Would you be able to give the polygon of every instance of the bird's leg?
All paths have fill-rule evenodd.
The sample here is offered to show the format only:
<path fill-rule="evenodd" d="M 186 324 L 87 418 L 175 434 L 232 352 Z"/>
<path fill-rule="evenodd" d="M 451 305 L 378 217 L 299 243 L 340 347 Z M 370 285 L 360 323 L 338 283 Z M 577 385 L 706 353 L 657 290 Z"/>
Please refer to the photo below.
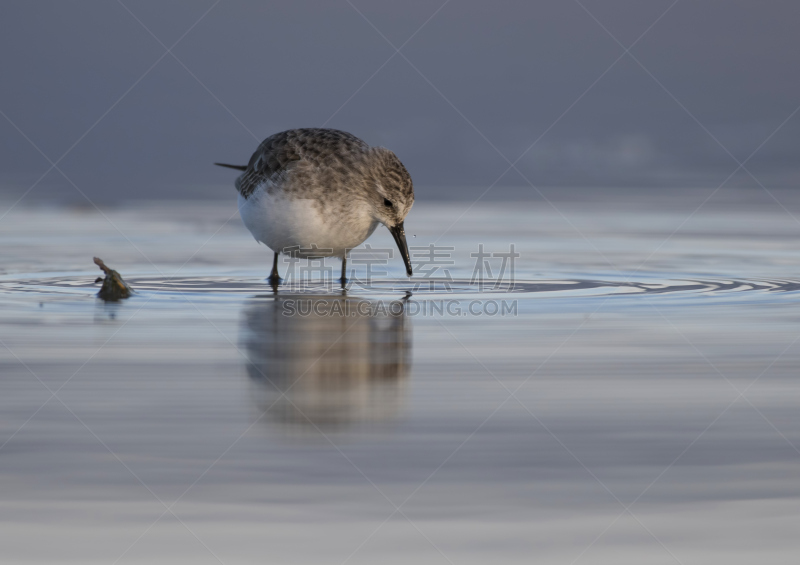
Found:
<path fill-rule="evenodd" d="M 271 284 L 276 285 L 282 281 L 279 275 L 278 268 L 278 261 L 279 253 L 275 252 L 274 257 L 273 265 L 271 273 L 268 279 L 267 279 Z"/>
<path fill-rule="evenodd" d="M 347 258 L 346 254 L 345 254 L 342 259 L 342 265 L 341 278 L 340 280 L 342 288 L 345 288 L 346 282 L 346 268 Z"/>

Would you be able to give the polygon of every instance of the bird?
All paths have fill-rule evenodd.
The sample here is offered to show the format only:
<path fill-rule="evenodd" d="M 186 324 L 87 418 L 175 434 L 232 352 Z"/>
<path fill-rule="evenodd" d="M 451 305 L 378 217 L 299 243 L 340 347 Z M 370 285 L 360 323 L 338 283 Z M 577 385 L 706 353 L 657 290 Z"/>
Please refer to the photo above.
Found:
<path fill-rule="evenodd" d="M 341 283 L 345 284 L 348 251 L 363 243 L 381 223 L 388 228 L 398 246 L 408 277 L 413 274 L 404 227 L 404 221 L 414 202 L 413 182 L 406 168 L 392 151 L 383 147 L 372 147 L 356 136 L 340 130 L 320 128 L 299 128 L 276 133 L 263 140 L 252 155 L 247 165 L 213 164 L 242 172 L 234 183 L 238 193 L 238 208 L 243 223 L 257 241 L 266 244 L 274 253 L 273 267 L 268 280 L 274 286 L 280 283 L 278 258 L 281 253 L 300 258 L 338 257 L 342 260 Z"/>

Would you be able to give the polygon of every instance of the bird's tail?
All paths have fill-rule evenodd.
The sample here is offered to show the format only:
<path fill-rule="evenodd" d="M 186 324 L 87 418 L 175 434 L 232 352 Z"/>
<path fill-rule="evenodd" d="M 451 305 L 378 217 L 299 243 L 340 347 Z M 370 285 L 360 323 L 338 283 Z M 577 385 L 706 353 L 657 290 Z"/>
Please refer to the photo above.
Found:
<path fill-rule="evenodd" d="M 224 167 L 241 171 L 246 171 L 247 167 L 248 166 L 243 166 L 227 164 L 223 163 L 215 163 L 213 164 L 222 167 Z"/>

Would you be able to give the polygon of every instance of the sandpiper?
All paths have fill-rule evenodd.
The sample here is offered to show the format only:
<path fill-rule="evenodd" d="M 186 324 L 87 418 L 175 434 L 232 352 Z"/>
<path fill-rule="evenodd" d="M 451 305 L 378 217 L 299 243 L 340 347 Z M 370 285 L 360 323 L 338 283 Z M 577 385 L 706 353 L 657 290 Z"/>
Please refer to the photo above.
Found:
<path fill-rule="evenodd" d="M 278 260 L 280 252 L 301 258 L 338 257 L 342 260 L 341 282 L 346 282 L 346 262 L 348 252 L 362 243 L 373 233 L 379 223 L 387 227 L 395 239 L 409 276 L 412 271 L 403 223 L 414 201 L 412 180 L 406 169 L 393 152 L 382 147 L 371 147 L 354 135 L 334 129 L 307 128 L 289 130 L 269 136 L 259 145 L 246 166 L 215 163 L 220 166 L 244 171 L 234 182 L 239 193 L 238 206 L 242 221 L 256 240 L 265 244 L 274 252 L 272 272 L 268 280 L 273 284 L 279 283 Z"/>

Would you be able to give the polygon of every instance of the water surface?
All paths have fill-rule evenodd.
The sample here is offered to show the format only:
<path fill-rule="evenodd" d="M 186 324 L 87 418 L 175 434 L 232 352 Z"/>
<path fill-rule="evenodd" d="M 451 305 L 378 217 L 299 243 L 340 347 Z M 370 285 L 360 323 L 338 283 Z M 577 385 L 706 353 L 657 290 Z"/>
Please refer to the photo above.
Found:
<path fill-rule="evenodd" d="M 433 285 L 406 280 L 396 254 L 371 286 L 354 285 L 347 291 L 316 281 L 272 290 L 264 281 L 271 263 L 268 251 L 251 240 L 230 204 L 159 204 L 108 210 L 15 209 L 0 222 L 3 261 L 0 273 L 0 469 L 3 556 L 10 562 L 153 563 L 709 563 L 785 563 L 800 550 L 797 533 L 800 429 L 798 367 L 800 256 L 792 200 L 784 208 L 739 192 L 694 212 L 706 194 L 688 198 L 630 198 L 515 204 L 419 203 L 408 220 L 409 245 L 450 247 L 452 265 L 440 265 Z M 491 252 L 519 251 L 513 280 L 479 288 L 473 278 L 478 245 Z M 127 301 L 108 305 L 96 299 L 94 255 L 122 273 L 138 293 Z M 394 246 L 383 229 L 369 241 L 375 248 Z M 509 309 L 492 314 L 491 302 Z"/>

